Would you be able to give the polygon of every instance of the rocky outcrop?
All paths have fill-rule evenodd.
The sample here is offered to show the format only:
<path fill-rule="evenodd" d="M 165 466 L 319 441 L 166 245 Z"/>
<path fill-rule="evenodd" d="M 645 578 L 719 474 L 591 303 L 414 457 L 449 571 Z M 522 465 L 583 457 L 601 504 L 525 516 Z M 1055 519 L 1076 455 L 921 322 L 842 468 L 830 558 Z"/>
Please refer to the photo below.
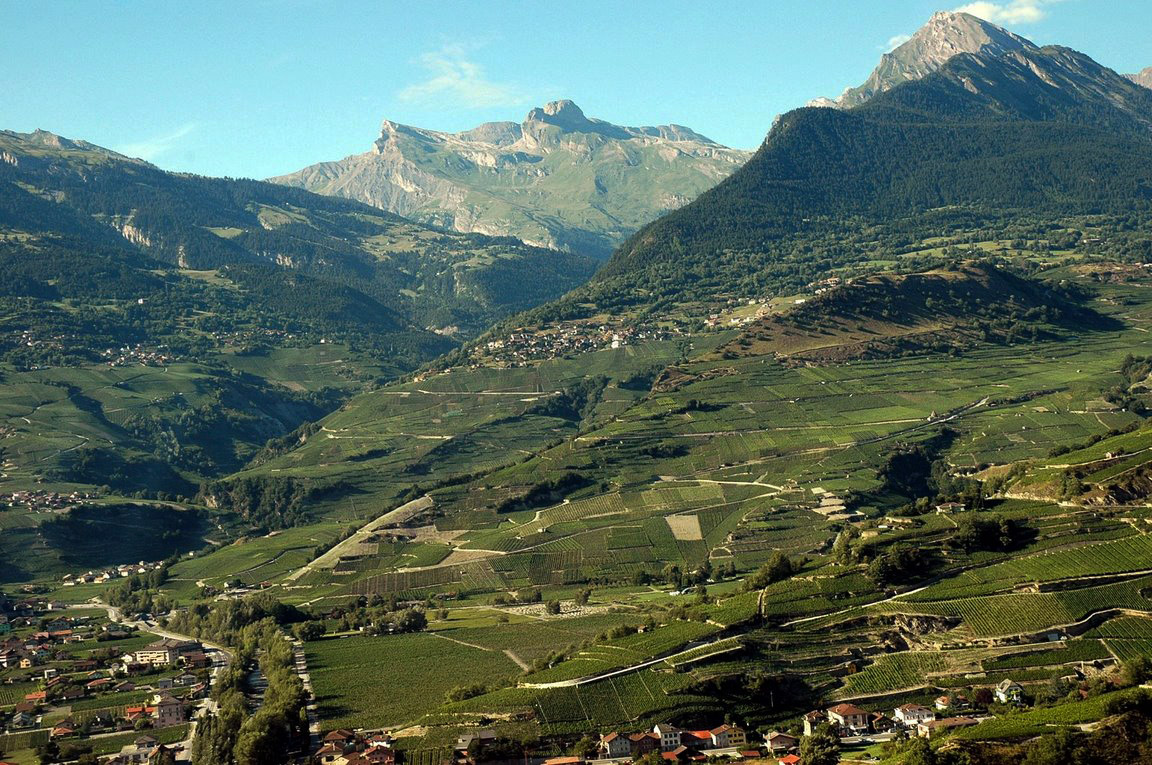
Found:
<path fill-rule="evenodd" d="M 490 122 L 456 134 L 427 130 L 385 120 L 370 152 L 316 165 L 270 180 L 322 193 L 351 198 L 406 217 L 457 231 L 512 236 L 532 244 L 603 256 L 645 223 L 688 202 L 738 168 L 751 153 L 727 148 L 682 125 L 626 127 L 589 117 L 572 101 L 562 99 L 531 110 L 522 122 Z"/>
<path fill-rule="evenodd" d="M 860 105 L 874 96 L 907 81 L 920 79 L 936 71 L 954 56 L 964 53 L 991 55 L 999 55 L 1013 51 L 1037 48 L 1033 43 L 1000 27 L 966 13 L 958 12 L 937 12 L 914 36 L 890 52 L 883 54 L 880 63 L 865 82 L 857 87 L 848 89 L 836 99 L 821 98 L 810 102 L 809 106 L 848 108 Z"/>
<path fill-rule="evenodd" d="M 1148 67 L 1138 73 L 1125 75 L 1127 78 L 1140 85 L 1152 89 L 1152 67 Z"/>

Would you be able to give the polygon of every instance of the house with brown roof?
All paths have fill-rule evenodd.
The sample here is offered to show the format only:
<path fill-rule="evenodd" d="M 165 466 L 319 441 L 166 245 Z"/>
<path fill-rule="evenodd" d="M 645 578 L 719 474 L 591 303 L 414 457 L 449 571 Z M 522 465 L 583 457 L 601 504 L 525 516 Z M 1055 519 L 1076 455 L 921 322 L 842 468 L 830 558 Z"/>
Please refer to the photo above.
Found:
<path fill-rule="evenodd" d="M 813 710 L 805 714 L 802 719 L 803 725 L 804 735 L 811 736 L 816 726 L 826 721 L 826 714 L 817 710 Z"/>
<path fill-rule="evenodd" d="M 957 695 L 953 696 L 947 695 L 943 695 L 935 698 L 935 706 L 938 711 L 943 711 L 950 708 L 955 709 L 966 709 L 971 706 L 966 696 L 962 695 Z"/>
<path fill-rule="evenodd" d="M 799 738 L 779 731 L 771 731 L 765 737 L 767 748 L 773 754 L 782 753 L 786 753 L 795 749 L 799 744 Z"/>
<path fill-rule="evenodd" d="M 165 694 L 158 694 L 154 701 L 155 715 L 155 726 L 159 728 L 168 727 L 181 724 L 185 719 L 185 706 L 183 702 Z"/>
<path fill-rule="evenodd" d="M 841 703 L 826 710 L 827 719 L 833 727 L 843 732 L 868 731 L 870 713 L 852 704 L 846 703 Z"/>
<path fill-rule="evenodd" d="M 709 731 L 710 741 L 712 748 L 719 748 L 742 747 L 747 745 L 747 733 L 742 729 L 728 724 L 724 724 Z"/>
<path fill-rule="evenodd" d="M 930 739 L 936 735 L 949 732 L 953 730 L 974 726 L 979 724 L 978 720 L 968 717 L 953 717 L 936 720 L 932 720 L 921 723 L 917 726 L 917 734 L 921 737 Z"/>
<path fill-rule="evenodd" d="M 352 743 L 356 737 L 353 731 L 345 729 L 338 729 L 329 732 L 323 737 L 322 741 L 326 744 L 335 744 L 341 746 L 346 746 Z"/>
<path fill-rule="evenodd" d="M 50 739 L 70 737 L 76 735 L 76 725 L 69 718 L 56 724 L 50 731 Z"/>
<path fill-rule="evenodd" d="M 624 736 L 614 731 L 602 736 L 598 745 L 598 750 L 605 758 L 622 758 L 631 756 L 632 752 L 632 744 L 628 737 Z"/>
<path fill-rule="evenodd" d="M 326 742 L 314 755 L 315 760 L 320 763 L 335 765 L 341 765 L 347 762 L 345 756 L 343 747 L 333 742 Z"/>
<path fill-rule="evenodd" d="M 368 746 L 360 755 L 361 761 L 367 765 L 394 765 L 396 758 L 396 751 L 390 747 L 378 746 Z"/>
<path fill-rule="evenodd" d="M 660 751 L 661 747 L 661 740 L 659 734 L 652 732 L 630 734 L 628 737 L 633 756 L 642 756 L 654 751 Z"/>

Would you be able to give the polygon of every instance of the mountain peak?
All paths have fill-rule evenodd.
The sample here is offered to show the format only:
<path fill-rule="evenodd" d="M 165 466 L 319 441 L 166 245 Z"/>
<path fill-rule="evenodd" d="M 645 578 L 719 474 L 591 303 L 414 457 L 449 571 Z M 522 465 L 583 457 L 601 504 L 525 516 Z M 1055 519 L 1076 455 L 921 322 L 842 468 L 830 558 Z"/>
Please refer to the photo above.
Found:
<path fill-rule="evenodd" d="M 579 107 L 572 100 L 564 99 L 549 102 L 542 107 L 533 108 L 524 119 L 525 128 L 531 123 L 543 123 L 556 126 L 567 132 L 603 132 L 606 128 L 611 129 L 617 127 L 609 123 L 598 120 L 590 120 Z"/>
<path fill-rule="evenodd" d="M 547 103 L 543 108 L 544 114 L 560 119 L 586 119 L 582 110 L 572 101 L 567 98 Z"/>
<path fill-rule="evenodd" d="M 1152 89 L 1152 67 L 1148 67 L 1137 73 L 1134 74 L 1124 75 L 1130 80 L 1145 87 Z"/>
<path fill-rule="evenodd" d="M 953 57 L 960 54 L 999 55 L 1013 51 L 1037 48 L 1032 42 L 1003 28 L 967 13 L 954 11 L 938 11 L 909 39 L 891 51 L 882 55 L 881 61 L 865 83 L 855 88 L 849 88 L 836 100 L 816 99 L 809 106 L 829 106 L 837 108 L 852 108 L 906 81 L 919 79 L 937 70 Z"/>

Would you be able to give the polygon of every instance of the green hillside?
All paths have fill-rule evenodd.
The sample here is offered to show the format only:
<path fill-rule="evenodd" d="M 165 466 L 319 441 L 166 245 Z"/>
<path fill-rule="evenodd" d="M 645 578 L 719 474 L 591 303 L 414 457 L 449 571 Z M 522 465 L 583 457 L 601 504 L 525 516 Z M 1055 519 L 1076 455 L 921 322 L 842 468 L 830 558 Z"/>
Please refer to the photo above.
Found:
<path fill-rule="evenodd" d="M 1073 51 L 1025 46 L 997 55 L 961 55 L 850 110 L 806 109 L 784 115 L 750 164 L 695 202 L 640 231 L 586 286 L 512 316 L 460 296 L 461 268 L 485 275 L 494 295 L 531 252 L 509 243 L 515 257 L 437 249 L 447 236 L 346 203 L 254 183 L 181 178 L 154 189 L 156 217 L 127 212 L 123 179 L 156 171 L 85 146 L 61 144 L 19 162 L 69 162 L 36 185 L 15 179 L 7 249 L 0 402 L 0 578 L 72 604 L 97 599 L 162 616 L 164 629 L 232 645 L 240 663 L 217 677 L 222 715 L 198 723 L 197 751 L 223 763 L 268 735 L 268 761 L 284 760 L 283 729 L 302 729 L 311 696 L 319 729 L 386 730 L 412 765 L 450 760 L 457 736 L 492 727 L 501 760 L 586 752 L 603 733 L 643 731 L 658 722 L 701 731 L 729 722 L 755 733 L 802 730 L 803 715 L 847 702 L 888 718 L 905 703 L 973 719 L 920 736 L 844 736 L 843 760 L 946 765 L 1141 762 L 1147 753 L 1152 681 L 1152 197 L 1152 94 Z M 60 583 L 59 574 L 136 555 L 168 559 L 156 573 L 110 583 Z M 433 294 L 453 295 L 427 309 L 496 322 L 449 339 L 411 309 Z M 241 697 L 258 662 L 270 683 L 264 708 L 245 719 Z M 48 178 L 97 178 L 109 162 L 121 174 L 106 198 Z M 190 262 L 194 219 L 212 243 Z M 164 224 L 186 198 L 200 206 Z"/>
<path fill-rule="evenodd" d="M 487 327 L 495 319 L 555 297 L 589 277 L 595 264 L 577 256 L 525 246 L 512 240 L 439 231 L 359 204 L 259 182 L 173 174 L 96 146 L 48 134 L 0 132 L 0 392 L 0 495 L 29 490 L 97 495 L 102 501 L 132 495 L 192 502 L 202 483 L 239 470 L 266 445 L 327 414 L 355 392 L 406 373 Z M 61 536 L 28 545 L 27 537 L 8 534 L 3 544 L 8 579 L 60 567 Z M 9 525 L 31 532 L 52 516 L 17 502 Z M 204 539 L 184 535 L 181 546 L 199 547 Z"/>

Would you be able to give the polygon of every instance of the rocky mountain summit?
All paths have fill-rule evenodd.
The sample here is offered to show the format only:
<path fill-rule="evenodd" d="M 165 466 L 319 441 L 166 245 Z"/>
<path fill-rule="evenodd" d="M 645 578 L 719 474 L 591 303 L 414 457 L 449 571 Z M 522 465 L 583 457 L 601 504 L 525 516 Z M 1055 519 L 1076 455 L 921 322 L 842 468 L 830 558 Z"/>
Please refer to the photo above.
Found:
<path fill-rule="evenodd" d="M 412 219 L 459 231 L 512 236 L 532 244 L 603 256 L 641 226 L 667 211 L 680 207 L 733 172 L 750 156 L 750 152 L 727 148 L 682 125 L 626 127 L 586 116 L 572 100 L 559 100 L 531 110 L 522 122 L 489 122 L 459 133 L 436 132 L 385 120 L 371 150 L 339 161 L 319 163 L 271 181 L 321 193 L 351 198 Z"/>
<path fill-rule="evenodd" d="M 862 85 L 848 89 L 836 99 L 821 98 L 810 102 L 809 106 L 823 106 L 837 108 L 852 108 L 904 82 L 920 79 L 939 69 L 954 56 L 965 53 L 995 56 L 1009 52 L 1037 48 L 1033 43 L 998 26 L 966 13 L 941 11 L 934 14 L 929 21 L 908 40 L 890 52 L 883 54 L 877 67 Z"/>
<path fill-rule="evenodd" d="M 1148 88 L 1152 88 L 1152 67 L 1148 67 L 1137 73 L 1133 74 L 1125 75 L 1129 79 L 1138 84 Z"/>

